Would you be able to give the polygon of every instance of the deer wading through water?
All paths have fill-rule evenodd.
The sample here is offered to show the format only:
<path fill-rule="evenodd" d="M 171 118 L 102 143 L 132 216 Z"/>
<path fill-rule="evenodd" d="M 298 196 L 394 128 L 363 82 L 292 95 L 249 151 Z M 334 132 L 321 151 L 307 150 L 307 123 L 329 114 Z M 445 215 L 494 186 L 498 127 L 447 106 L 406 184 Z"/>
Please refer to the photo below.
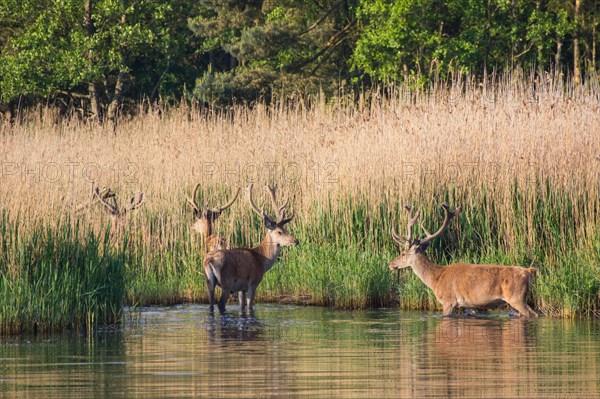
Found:
<path fill-rule="evenodd" d="M 272 206 L 277 218 L 270 217 L 253 202 L 253 186 L 251 183 L 248 188 L 248 200 L 253 211 L 262 218 L 267 231 L 262 241 L 256 248 L 242 248 L 219 250 L 207 254 L 203 263 L 206 278 L 210 304 L 210 312 L 214 310 L 215 295 L 215 286 L 220 286 L 222 291 L 218 304 L 219 312 L 224 313 L 226 304 L 231 292 L 239 292 L 240 311 L 244 311 L 246 307 L 250 313 L 253 309 L 253 302 L 257 287 L 262 280 L 265 273 L 272 268 L 280 253 L 282 246 L 298 246 L 298 240 L 285 230 L 285 225 L 291 221 L 294 216 L 286 217 L 287 202 L 281 206 L 277 206 L 276 193 L 276 187 L 271 185 L 266 187 L 271 199 Z"/>
<path fill-rule="evenodd" d="M 404 206 L 409 215 L 409 219 L 406 237 L 402 237 L 392 229 L 392 238 L 399 245 L 404 248 L 403 252 L 388 265 L 391 270 L 411 267 L 415 273 L 434 293 L 438 301 L 442 304 L 444 316 L 451 315 L 455 307 L 480 308 L 486 308 L 496 306 L 505 302 L 525 317 L 538 317 L 537 313 L 526 303 L 532 276 L 538 271 L 534 267 L 527 268 L 515 266 L 464 264 L 460 263 L 442 267 L 429 260 L 425 253 L 430 242 L 441 235 L 448 226 L 451 219 L 462 212 L 460 207 L 453 213 L 447 204 L 442 204 L 445 214 L 444 220 L 441 227 L 432 235 L 421 225 L 426 237 L 418 238 L 412 238 L 412 228 L 421 214 L 417 210 L 415 214 L 410 206 Z"/>
<path fill-rule="evenodd" d="M 222 212 L 229 208 L 237 199 L 240 190 L 238 187 L 228 203 L 215 208 L 209 208 L 207 201 L 204 207 L 202 207 L 197 200 L 197 193 L 200 187 L 200 182 L 195 187 L 192 198 L 187 197 L 187 201 L 193 209 L 194 213 L 195 221 L 192 226 L 193 229 L 201 235 L 207 252 L 226 249 L 226 242 L 222 237 L 212 234 L 213 223 L 221 216 Z"/>

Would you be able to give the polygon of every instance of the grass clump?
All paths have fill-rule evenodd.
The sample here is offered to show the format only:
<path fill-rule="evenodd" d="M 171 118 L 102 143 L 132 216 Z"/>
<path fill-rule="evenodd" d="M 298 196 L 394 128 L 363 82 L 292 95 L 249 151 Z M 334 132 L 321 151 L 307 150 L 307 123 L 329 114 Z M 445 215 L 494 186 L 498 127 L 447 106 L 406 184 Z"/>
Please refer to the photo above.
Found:
<path fill-rule="evenodd" d="M 118 321 L 124 299 L 125 283 L 124 275 L 126 256 L 122 251 L 114 250 L 106 238 L 101 240 L 94 234 L 65 219 L 53 224 L 38 224 L 24 235 L 20 232 L 23 221 L 10 219 L 5 211 L 0 222 L 0 236 L 2 255 L 0 259 L 0 333 L 43 332 L 69 329 L 89 331 Z"/>

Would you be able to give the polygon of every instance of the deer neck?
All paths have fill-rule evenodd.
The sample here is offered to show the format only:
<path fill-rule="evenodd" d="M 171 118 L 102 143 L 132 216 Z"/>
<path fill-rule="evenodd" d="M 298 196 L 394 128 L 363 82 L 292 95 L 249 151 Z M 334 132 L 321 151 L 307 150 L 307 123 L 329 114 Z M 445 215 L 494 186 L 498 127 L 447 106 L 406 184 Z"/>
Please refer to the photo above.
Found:
<path fill-rule="evenodd" d="M 205 242 L 208 242 L 212 235 L 212 227 L 210 222 L 206 219 L 197 219 L 194 225 L 195 230 L 199 232 Z"/>
<path fill-rule="evenodd" d="M 262 265 L 264 272 L 270 270 L 273 266 L 279 255 L 281 250 L 281 245 L 275 244 L 271 238 L 269 233 L 267 232 L 260 245 L 254 248 L 255 252 L 261 255 L 261 259 Z"/>
<path fill-rule="evenodd" d="M 438 278 L 442 270 L 442 267 L 429 260 L 427 256 L 423 252 L 415 254 L 411 264 L 412 269 L 417 275 L 429 288 L 433 289 L 432 285 Z"/>

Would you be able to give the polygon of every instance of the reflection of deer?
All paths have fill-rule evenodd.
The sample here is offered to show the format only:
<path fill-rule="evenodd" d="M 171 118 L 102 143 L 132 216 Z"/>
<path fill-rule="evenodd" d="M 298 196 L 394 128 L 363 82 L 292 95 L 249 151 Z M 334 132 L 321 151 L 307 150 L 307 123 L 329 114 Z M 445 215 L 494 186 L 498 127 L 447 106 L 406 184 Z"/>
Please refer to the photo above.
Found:
<path fill-rule="evenodd" d="M 456 212 L 450 212 L 448 204 L 442 204 L 446 216 L 441 227 L 432 235 L 421 225 L 426 235 L 422 238 L 412 238 L 412 227 L 420 216 L 419 211 L 414 214 L 411 207 L 406 206 L 409 216 L 409 221 L 407 231 L 407 237 L 400 237 L 392 228 L 392 238 L 400 245 L 404 245 L 404 252 L 389 264 L 389 269 L 398 269 L 410 267 L 427 286 L 432 289 L 438 301 L 443 305 L 443 315 L 450 315 L 455 307 L 490 307 L 506 302 L 525 317 L 537 317 L 537 313 L 525 303 L 529 292 L 531 277 L 538 269 L 512 266 L 491 265 L 455 264 L 443 267 L 431 262 L 425 254 L 425 251 L 432 240 L 440 236 L 448 226 L 451 219 L 462 211 L 459 207 Z"/>
<path fill-rule="evenodd" d="M 195 221 L 192 226 L 195 231 L 201 234 L 207 252 L 224 249 L 226 248 L 225 240 L 221 236 L 212 235 L 212 228 L 214 223 L 222 213 L 225 210 L 231 206 L 236 200 L 240 190 L 238 187 L 230 201 L 226 204 L 216 208 L 208 208 L 208 201 L 203 208 L 197 201 L 197 193 L 200 187 L 199 182 L 195 187 L 192 198 L 187 198 L 188 203 L 190 204 L 194 211 Z"/>
<path fill-rule="evenodd" d="M 254 203 L 252 196 L 253 185 L 248 186 L 248 200 L 253 210 L 262 218 L 267 231 L 261 243 L 253 249 L 243 248 L 216 251 L 208 254 L 204 261 L 204 268 L 206 275 L 210 304 L 210 312 L 214 309 L 214 290 L 217 285 L 221 287 L 222 293 L 218 303 L 219 311 L 225 313 L 225 306 L 231 292 L 239 291 L 239 299 L 242 312 L 248 305 L 248 310 L 252 311 L 255 292 L 265 273 L 270 270 L 278 257 L 282 246 L 294 246 L 298 244 L 298 240 L 288 233 L 284 227 L 293 217 L 286 218 L 285 210 L 287 206 L 287 202 L 282 206 L 278 206 L 276 202 L 275 186 L 268 186 L 267 189 L 271 197 L 271 202 L 276 214 L 276 220 L 270 217 Z"/>
<path fill-rule="evenodd" d="M 208 324 L 206 329 L 208 341 L 212 344 L 219 344 L 233 341 L 244 342 L 254 341 L 261 338 L 265 330 L 264 324 L 258 319 L 252 316 L 240 315 L 240 318 L 218 317 L 220 318 L 208 317 Z"/>
<path fill-rule="evenodd" d="M 112 222 L 111 228 L 111 232 L 118 235 L 121 233 L 122 225 L 126 219 L 127 215 L 134 210 L 142 206 L 145 200 L 144 193 L 141 192 L 131 198 L 128 204 L 122 207 L 118 202 L 116 193 L 109 188 L 105 187 L 101 188 L 95 187 L 92 194 L 94 199 L 104 206 L 105 209 Z"/>
<path fill-rule="evenodd" d="M 429 331 L 423 338 L 424 342 L 419 345 L 423 352 L 414 356 L 417 369 L 426 375 L 430 371 L 442 376 L 445 384 L 426 384 L 420 385 L 417 396 L 429 397 L 508 397 L 529 396 L 513 383 L 517 380 L 534 381 L 539 377 L 535 366 L 524 368 L 520 366 L 524 357 L 528 358 L 535 349 L 537 322 L 523 318 L 510 319 L 462 318 L 444 318 L 435 320 L 431 318 L 431 324 L 435 324 L 435 328 Z M 492 380 L 494 389 L 489 396 L 482 394 L 481 386 L 488 386 Z M 536 384 L 532 384 L 533 393 L 537 389 Z"/>

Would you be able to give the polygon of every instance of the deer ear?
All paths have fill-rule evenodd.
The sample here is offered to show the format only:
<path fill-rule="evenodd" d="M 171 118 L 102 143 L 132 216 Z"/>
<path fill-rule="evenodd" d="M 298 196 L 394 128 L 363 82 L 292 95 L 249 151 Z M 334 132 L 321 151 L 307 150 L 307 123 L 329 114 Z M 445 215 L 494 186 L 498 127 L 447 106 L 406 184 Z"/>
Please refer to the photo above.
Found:
<path fill-rule="evenodd" d="M 427 249 L 430 243 L 428 242 L 427 242 L 423 244 L 419 244 L 417 248 L 419 250 L 417 251 L 423 252 Z"/>
<path fill-rule="evenodd" d="M 210 220 L 214 222 L 215 221 L 220 217 L 221 213 L 220 211 L 207 210 L 207 216 Z"/>
<path fill-rule="evenodd" d="M 279 223 L 279 226 L 282 227 L 284 226 L 293 220 L 294 216 L 293 214 L 291 217 L 284 219 Z"/>
<path fill-rule="evenodd" d="M 265 214 L 263 214 L 263 218 L 265 226 L 270 230 L 274 230 L 277 226 L 277 223 L 268 216 Z"/>

